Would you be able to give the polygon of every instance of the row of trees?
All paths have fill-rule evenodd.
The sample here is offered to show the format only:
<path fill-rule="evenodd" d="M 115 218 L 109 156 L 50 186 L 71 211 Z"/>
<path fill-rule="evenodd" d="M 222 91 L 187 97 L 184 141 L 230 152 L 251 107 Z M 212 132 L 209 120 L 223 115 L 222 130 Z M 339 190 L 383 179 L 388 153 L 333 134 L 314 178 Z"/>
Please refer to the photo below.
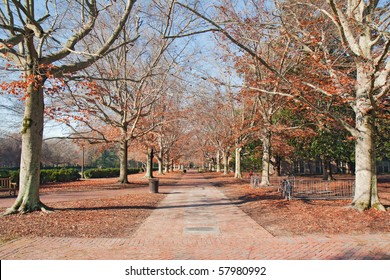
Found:
<path fill-rule="evenodd" d="M 46 1 L 45 5 L 37 1 L 29 0 L 23 1 L 3 1 L 0 13 L 0 23 L 1 31 L 0 48 L 3 70 L 13 71 L 22 75 L 13 75 L 1 84 L 1 91 L 17 95 L 24 100 L 25 107 L 23 119 L 20 176 L 20 192 L 14 204 L 6 213 L 26 212 L 49 209 L 39 200 L 39 174 L 42 157 L 42 142 L 44 119 L 44 113 L 63 122 L 73 130 L 69 138 L 96 143 L 120 143 L 121 182 L 127 183 L 127 157 L 129 141 L 144 138 L 140 145 L 152 146 L 158 136 L 150 134 L 158 125 L 175 120 L 165 120 L 171 109 L 166 109 L 173 96 L 179 93 L 172 76 L 179 66 L 182 49 L 172 43 L 176 40 L 163 38 L 170 28 L 165 15 L 169 13 L 173 5 L 155 1 L 137 4 L 134 0 L 118 1 Z M 166 104 L 156 105 L 158 100 Z M 171 145 L 178 140 L 173 139 Z M 165 143 L 163 149 L 168 149 Z"/>
<path fill-rule="evenodd" d="M 70 141 L 57 141 L 45 141 L 42 148 L 43 152 L 41 160 L 41 164 L 45 166 L 60 166 L 64 165 L 73 166 L 80 164 L 80 160 L 81 156 L 80 152 L 79 147 Z M 20 165 L 21 146 L 21 138 L 19 134 L 10 134 L 12 135 L 7 135 L 3 138 L 0 139 L 0 168 L 14 168 Z"/>
<path fill-rule="evenodd" d="M 176 1 L 175 8 L 197 16 L 207 28 L 201 30 L 217 32 L 217 36 L 234 50 L 243 52 L 237 56 L 238 64 L 244 76 L 244 90 L 258 93 L 262 101 L 267 102 L 266 113 L 261 114 L 263 119 L 263 161 L 269 152 L 266 147 L 270 136 L 267 130 L 270 126 L 268 117 L 278 111 L 271 108 L 276 98 L 283 102 L 288 102 L 314 113 L 311 117 L 316 125 L 316 130 L 335 129 L 327 123 L 333 122 L 348 131 L 355 141 L 356 183 L 355 197 L 352 204 L 356 209 L 363 210 L 371 207 L 384 210 L 378 198 L 375 167 L 376 154 L 375 149 L 375 126 L 377 119 L 384 114 L 388 100 L 390 65 L 389 54 L 390 38 L 389 34 L 390 16 L 389 2 L 383 1 L 362 1 L 358 0 L 340 1 L 335 0 L 319 1 L 314 0 L 298 1 L 294 0 L 278 1 L 245 1 L 239 2 L 226 0 L 213 7 Z M 196 33 L 202 32 L 197 28 Z M 175 37 L 176 33 L 169 36 Z"/>
<path fill-rule="evenodd" d="M 116 147 L 110 147 L 102 145 L 89 145 L 82 147 L 76 142 L 72 140 L 62 139 L 48 139 L 43 142 L 41 164 L 40 166 L 54 168 L 59 167 L 80 166 L 97 167 L 106 168 L 119 167 L 119 161 L 118 152 Z M 10 134 L 3 131 L 4 137 L 0 139 L 0 168 L 10 169 L 9 168 L 15 169 L 18 168 L 20 164 L 21 144 L 21 138 L 19 134 Z M 132 158 L 144 161 L 145 156 L 142 152 L 141 153 L 133 154 Z M 142 164 L 135 160 L 132 161 L 130 168 L 141 168 Z"/>
<path fill-rule="evenodd" d="M 3 1 L 1 8 L 1 29 L 0 52 L 4 63 L 3 68 L 20 72 L 21 76 L 14 77 L 15 81 L 6 81 L 2 83 L 2 89 L 11 93 L 24 95 L 25 105 L 22 133 L 22 145 L 20 175 L 20 192 L 13 206 L 7 211 L 8 213 L 23 212 L 48 209 L 39 199 L 39 183 L 45 103 L 43 94 L 58 90 L 59 85 L 55 81 L 59 79 L 88 67 L 101 58 L 118 48 L 115 42 L 129 20 L 135 1 L 129 0 L 125 4 L 106 1 L 102 3 L 95 1 L 60 1 L 46 2 L 45 5 L 40 5 L 33 0 L 21 1 Z M 94 37 L 104 24 L 104 19 L 112 19 L 112 24 L 105 26 L 106 33 L 104 40 L 97 44 L 87 44 L 88 38 Z M 137 36 L 129 38 L 129 42 L 134 41 Z M 50 80 L 54 81 L 49 85 Z"/>
<path fill-rule="evenodd" d="M 5 0 L 0 8 L 0 48 L 2 70 L 14 72 L 0 86 L 2 91 L 17 95 L 24 100 L 25 107 L 22 128 L 20 191 L 18 198 L 8 213 L 48 210 L 39 200 L 39 170 L 42 157 L 42 141 L 44 113 L 68 126 L 72 132 L 66 138 L 93 143 L 120 146 L 120 182 L 127 183 L 127 168 L 129 144 L 132 149 L 147 151 L 149 167 L 147 175 L 151 176 L 150 160 L 155 155 L 159 163 L 159 171 L 177 161 L 179 157 L 186 158 L 195 144 L 199 147 L 200 156 L 206 157 L 218 167 L 222 158 L 226 174 L 230 155 L 234 152 L 237 179 L 241 177 L 240 160 L 243 147 L 258 142 L 262 144 L 262 185 L 269 185 L 270 162 L 300 152 L 307 153 L 309 143 L 314 156 L 321 156 L 325 164 L 340 153 L 350 154 L 349 147 L 352 140 L 355 145 L 356 191 L 353 206 L 360 210 L 372 207 L 383 210 L 377 194 L 375 168 L 377 131 L 386 131 L 385 118 L 388 108 L 389 77 L 390 71 L 389 4 L 381 1 L 293 0 L 220 1 L 213 3 L 198 1 L 157 0 L 139 3 L 133 0 L 113 1 L 47 1 L 45 6 L 33 0 L 18 1 Z M 200 58 L 191 44 L 193 36 L 212 31 L 221 57 L 211 72 L 200 79 L 207 86 L 200 97 L 188 101 L 188 79 L 186 72 L 193 74 L 192 68 L 195 61 Z M 345 139 L 336 145 L 329 145 L 334 139 Z"/>

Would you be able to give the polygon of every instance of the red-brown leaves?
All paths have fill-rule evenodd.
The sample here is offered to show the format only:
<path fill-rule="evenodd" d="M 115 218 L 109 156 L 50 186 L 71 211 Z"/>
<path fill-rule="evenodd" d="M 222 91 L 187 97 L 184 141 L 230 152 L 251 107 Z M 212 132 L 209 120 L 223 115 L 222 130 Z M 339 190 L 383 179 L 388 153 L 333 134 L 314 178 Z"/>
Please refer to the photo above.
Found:
<path fill-rule="evenodd" d="M 218 182 L 218 186 L 226 186 L 220 189 L 231 199 L 239 201 L 240 208 L 249 215 L 257 222 L 273 234 L 277 236 L 316 234 L 345 234 L 390 232 L 390 211 L 384 212 L 373 210 L 366 211 L 362 213 L 347 207 L 351 202 L 347 200 L 312 200 L 310 201 L 298 200 L 287 201 L 281 198 L 276 189 L 270 188 L 260 188 L 256 189 L 252 188 L 244 181 L 240 182 L 232 178 L 226 177 L 215 177 L 210 180 Z M 390 205 L 390 186 L 388 181 L 379 184 L 381 200 L 385 205 Z"/>

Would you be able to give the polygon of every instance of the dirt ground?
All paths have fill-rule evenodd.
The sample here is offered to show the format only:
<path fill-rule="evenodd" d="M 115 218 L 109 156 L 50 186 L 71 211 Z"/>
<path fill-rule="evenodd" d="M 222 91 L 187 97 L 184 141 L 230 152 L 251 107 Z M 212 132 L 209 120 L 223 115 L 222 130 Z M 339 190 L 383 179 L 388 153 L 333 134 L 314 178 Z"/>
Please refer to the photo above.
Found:
<path fill-rule="evenodd" d="M 116 179 L 96 179 L 67 183 L 46 185 L 41 188 L 41 193 L 93 191 L 97 190 L 124 189 L 128 190 L 125 195 L 103 198 L 53 202 L 49 206 L 55 208 L 54 213 L 47 214 L 38 212 L 22 215 L 0 216 L 0 244 L 10 240 L 24 236 L 55 237 L 129 237 L 150 214 L 159 202 L 166 196 L 164 193 L 152 194 L 148 192 L 147 180 L 143 179 L 141 174 L 129 175 L 130 184 L 125 186 L 116 184 Z M 312 234 L 345 234 L 390 232 L 390 209 L 386 213 L 373 210 L 360 213 L 348 207 L 349 200 L 295 200 L 289 201 L 282 199 L 280 195 L 275 188 L 250 188 L 248 179 L 237 180 L 229 176 L 224 176 L 214 173 L 209 173 L 204 175 L 228 197 L 234 200 L 238 200 L 239 207 L 257 222 L 275 236 L 286 236 Z M 386 207 L 390 208 L 390 177 L 386 177 L 379 185 L 379 192 L 382 202 Z M 182 173 L 170 173 L 160 176 L 160 186 L 171 185 L 178 181 Z"/>

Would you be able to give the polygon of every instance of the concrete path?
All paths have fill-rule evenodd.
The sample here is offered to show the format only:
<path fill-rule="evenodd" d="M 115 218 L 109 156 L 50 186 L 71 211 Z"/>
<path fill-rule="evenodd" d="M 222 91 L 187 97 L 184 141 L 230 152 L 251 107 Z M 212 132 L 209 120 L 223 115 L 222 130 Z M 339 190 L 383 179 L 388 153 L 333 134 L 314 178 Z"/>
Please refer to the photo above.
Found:
<path fill-rule="evenodd" d="M 273 236 L 237 207 L 234 201 L 230 200 L 198 174 L 190 173 L 185 176 L 176 186 L 166 187 L 162 191 L 170 193 L 165 198 L 135 233 L 127 238 L 110 239 L 106 238 L 23 238 L 7 243 L 0 247 L 0 259 L 176 259 L 180 260 L 223 259 L 247 260 L 254 259 L 275 259 L 279 260 L 296 259 L 390 259 L 390 234 L 347 236 L 321 236 L 313 235 L 301 237 L 288 237 L 278 238 Z"/>

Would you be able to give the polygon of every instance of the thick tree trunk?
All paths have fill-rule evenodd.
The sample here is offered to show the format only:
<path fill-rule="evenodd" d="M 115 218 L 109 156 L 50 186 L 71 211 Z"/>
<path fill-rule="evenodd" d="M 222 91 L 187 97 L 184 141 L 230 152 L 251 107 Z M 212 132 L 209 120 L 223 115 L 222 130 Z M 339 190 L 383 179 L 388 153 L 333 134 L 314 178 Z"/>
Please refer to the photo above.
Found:
<path fill-rule="evenodd" d="M 240 147 L 235 149 L 235 178 L 241 179 L 242 178 L 241 165 L 241 154 L 242 148 Z"/>
<path fill-rule="evenodd" d="M 373 66 L 364 62 L 360 62 L 357 67 L 356 103 L 355 112 L 355 123 L 356 132 L 355 157 L 356 161 L 355 174 L 355 195 L 352 204 L 353 207 L 360 211 L 372 208 L 380 210 L 385 210 L 379 199 L 377 192 L 376 162 L 375 153 L 375 137 L 374 133 L 375 129 L 375 114 L 371 104 L 370 94 L 371 86 L 371 75 L 373 72 Z"/>
<path fill-rule="evenodd" d="M 221 172 L 221 167 L 220 154 L 219 149 L 216 154 L 216 172 L 220 172 L 219 173 Z"/>
<path fill-rule="evenodd" d="M 11 208 L 7 209 L 4 214 L 25 213 L 35 211 L 47 211 L 50 209 L 42 203 L 39 196 L 40 176 L 40 163 L 42 146 L 44 115 L 44 105 L 43 86 L 45 78 L 40 79 L 42 80 L 37 79 L 35 82 L 30 84 L 27 89 L 27 96 L 23 121 L 22 126 L 22 147 L 21 156 L 19 193 L 17 198 Z"/>
<path fill-rule="evenodd" d="M 260 186 L 269 186 L 270 184 L 269 178 L 270 160 L 270 150 L 271 146 L 270 139 L 271 136 L 269 131 L 267 131 L 266 130 L 265 135 L 263 138 L 263 147 L 262 166 L 262 177 L 261 181 Z"/>
<path fill-rule="evenodd" d="M 378 210 L 386 210 L 380 202 L 377 191 L 376 163 L 375 159 L 374 131 L 374 116 L 359 114 L 356 121 L 356 127 L 359 133 L 358 133 L 356 141 L 356 147 L 355 151 L 356 157 L 355 195 L 352 204 L 353 207 L 360 211 L 362 211 L 370 208 L 374 208 Z"/>
<path fill-rule="evenodd" d="M 122 184 L 128 184 L 128 141 L 124 138 L 120 143 L 120 151 L 119 155 L 120 161 L 120 173 L 118 182 Z"/>
<path fill-rule="evenodd" d="M 153 178 L 153 148 L 148 148 L 147 155 L 146 173 L 144 177 L 147 178 Z"/>

